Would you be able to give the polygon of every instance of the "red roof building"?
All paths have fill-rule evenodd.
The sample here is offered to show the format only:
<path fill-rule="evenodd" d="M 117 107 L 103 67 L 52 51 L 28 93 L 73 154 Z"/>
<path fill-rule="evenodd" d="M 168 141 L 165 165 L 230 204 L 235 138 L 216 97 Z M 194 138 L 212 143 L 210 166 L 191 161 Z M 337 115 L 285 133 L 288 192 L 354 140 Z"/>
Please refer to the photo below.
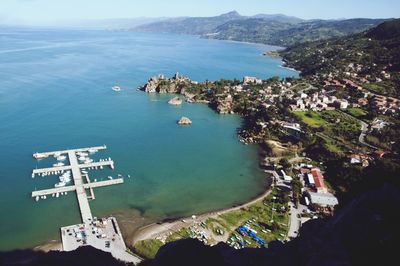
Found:
<path fill-rule="evenodd" d="M 318 191 L 316 192 L 327 192 L 327 190 L 324 184 L 323 178 L 324 180 L 324 178 L 319 168 L 312 168 L 311 170 L 311 174 L 314 180 L 316 190 Z"/>

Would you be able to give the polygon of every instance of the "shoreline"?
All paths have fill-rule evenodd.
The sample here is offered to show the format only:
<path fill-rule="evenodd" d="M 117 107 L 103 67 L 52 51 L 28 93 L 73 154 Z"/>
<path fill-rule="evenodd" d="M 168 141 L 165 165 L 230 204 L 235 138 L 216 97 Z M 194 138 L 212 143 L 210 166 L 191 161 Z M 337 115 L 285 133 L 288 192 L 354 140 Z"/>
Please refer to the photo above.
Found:
<path fill-rule="evenodd" d="M 133 246 L 138 242 L 144 240 L 150 239 L 154 239 L 160 236 L 165 234 L 170 231 L 176 231 L 186 227 L 190 225 L 188 222 L 189 220 L 193 220 L 193 217 L 181 217 L 183 218 L 178 218 L 168 221 L 157 222 L 141 227 L 135 232 L 131 238 L 129 245 Z M 242 204 L 215 211 L 212 211 L 197 215 L 195 219 L 200 222 L 202 222 L 210 218 L 215 218 L 221 215 L 239 210 L 247 207 L 263 199 L 269 195 L 272 192 L 271 183 L 264 191 L 249 201 Z"/>

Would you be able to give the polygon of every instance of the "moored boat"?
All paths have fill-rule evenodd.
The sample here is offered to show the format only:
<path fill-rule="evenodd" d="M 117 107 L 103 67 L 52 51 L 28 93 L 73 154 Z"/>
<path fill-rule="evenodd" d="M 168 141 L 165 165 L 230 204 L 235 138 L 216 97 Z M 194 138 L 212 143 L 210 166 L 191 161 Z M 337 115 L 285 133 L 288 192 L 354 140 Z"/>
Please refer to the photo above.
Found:
<path fill-rule="evenodd" d="M 38 153 L 34 153 L 33 156 L 34 158 L 40 160 L 38 159 L 43 159 L 48 157 L 49 156 L 44 154 Z"/>

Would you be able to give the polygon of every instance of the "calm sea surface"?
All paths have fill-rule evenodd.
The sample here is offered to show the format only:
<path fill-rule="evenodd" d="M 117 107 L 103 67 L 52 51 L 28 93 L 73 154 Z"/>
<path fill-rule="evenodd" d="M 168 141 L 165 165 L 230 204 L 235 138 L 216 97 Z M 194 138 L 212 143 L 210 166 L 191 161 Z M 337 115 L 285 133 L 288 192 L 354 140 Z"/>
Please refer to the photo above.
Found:
<path fill-rule="evenodd" d="M 30 247 L 52 239 L 59 239 L 59 227 L 81 222 L 75 193 L 37 202 L 29 197 L 32 190 L 53 187 L 57 180 L 57 176 L 31 178 L 32 168 L 49 166 L 55 161 L 47 160 L 38 162 L 31 157 L 34 152 L 93 146 L 107 144 L 108 150 L 96 154 L 97 158 L 113 157 L 117 168 L 112 172 L 104 170 L 90 171 L 91 179 L 103 180 L 109 175 L 131 175 L 124 184 L 95 190 L 96 200 L 91 202 L 92 212 L 97 216 L 131 212 L 147 219 L 157 220 L 224 208 L 250 199 L 264 189 L 266 177 L 257 167 L 257 147 L 239 144 L 235 132 L 241 121 L 236 115 L 217 115 L 205 105 L 184 103 L 180 108 L 166 104 L 171 95 L 149 95 L 135 90 L 151 76 L 162 73 L 169 76 L 178 71 L 196 81 L 239 78 L 245 75 L 253 75 L 263 78 L 274 76 L 297 76 L 296 72 L 279 67 L 281 61 L 262 56 L 262 52 L 274 48 L 267 46 L 199 39 L 193 36 L 123 32 L 51 30 L 31 30 L 0 28 L 0 237 L 0 250 Z M 193 121 L 192 127 L 178 127 L 175 121 L 184 115 Z M 110 89 L 116 83 L 124 89 L 118 94 Z M 134 224 L 135 220 L 125 216 L 125 222 Z"/>

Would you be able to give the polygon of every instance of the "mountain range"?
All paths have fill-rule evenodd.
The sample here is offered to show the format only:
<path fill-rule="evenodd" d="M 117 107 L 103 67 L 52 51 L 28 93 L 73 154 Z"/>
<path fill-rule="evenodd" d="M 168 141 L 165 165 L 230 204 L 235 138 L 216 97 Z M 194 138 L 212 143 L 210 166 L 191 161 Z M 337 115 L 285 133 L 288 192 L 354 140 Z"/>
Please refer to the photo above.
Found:
<path fill-rule="evenodd" d="M 228 40 L 251 42 L 282 46 L 289 46 L 300 43 L 331 38 L 344 36 L 365 31 L 387 20 L 388 19 L 368 19 L 362 18 L 338 20 L 304 20 L 300 18 L 278 14 L 260 14 L 253 16 L 241 16 L 236 10 L 228 13 L 212 17 L 195 17 L 173 18 L 140 25 L 132 28 L 129 30 L 144 32 L 156 32 L 199 35 L 204 38 Z"/>

